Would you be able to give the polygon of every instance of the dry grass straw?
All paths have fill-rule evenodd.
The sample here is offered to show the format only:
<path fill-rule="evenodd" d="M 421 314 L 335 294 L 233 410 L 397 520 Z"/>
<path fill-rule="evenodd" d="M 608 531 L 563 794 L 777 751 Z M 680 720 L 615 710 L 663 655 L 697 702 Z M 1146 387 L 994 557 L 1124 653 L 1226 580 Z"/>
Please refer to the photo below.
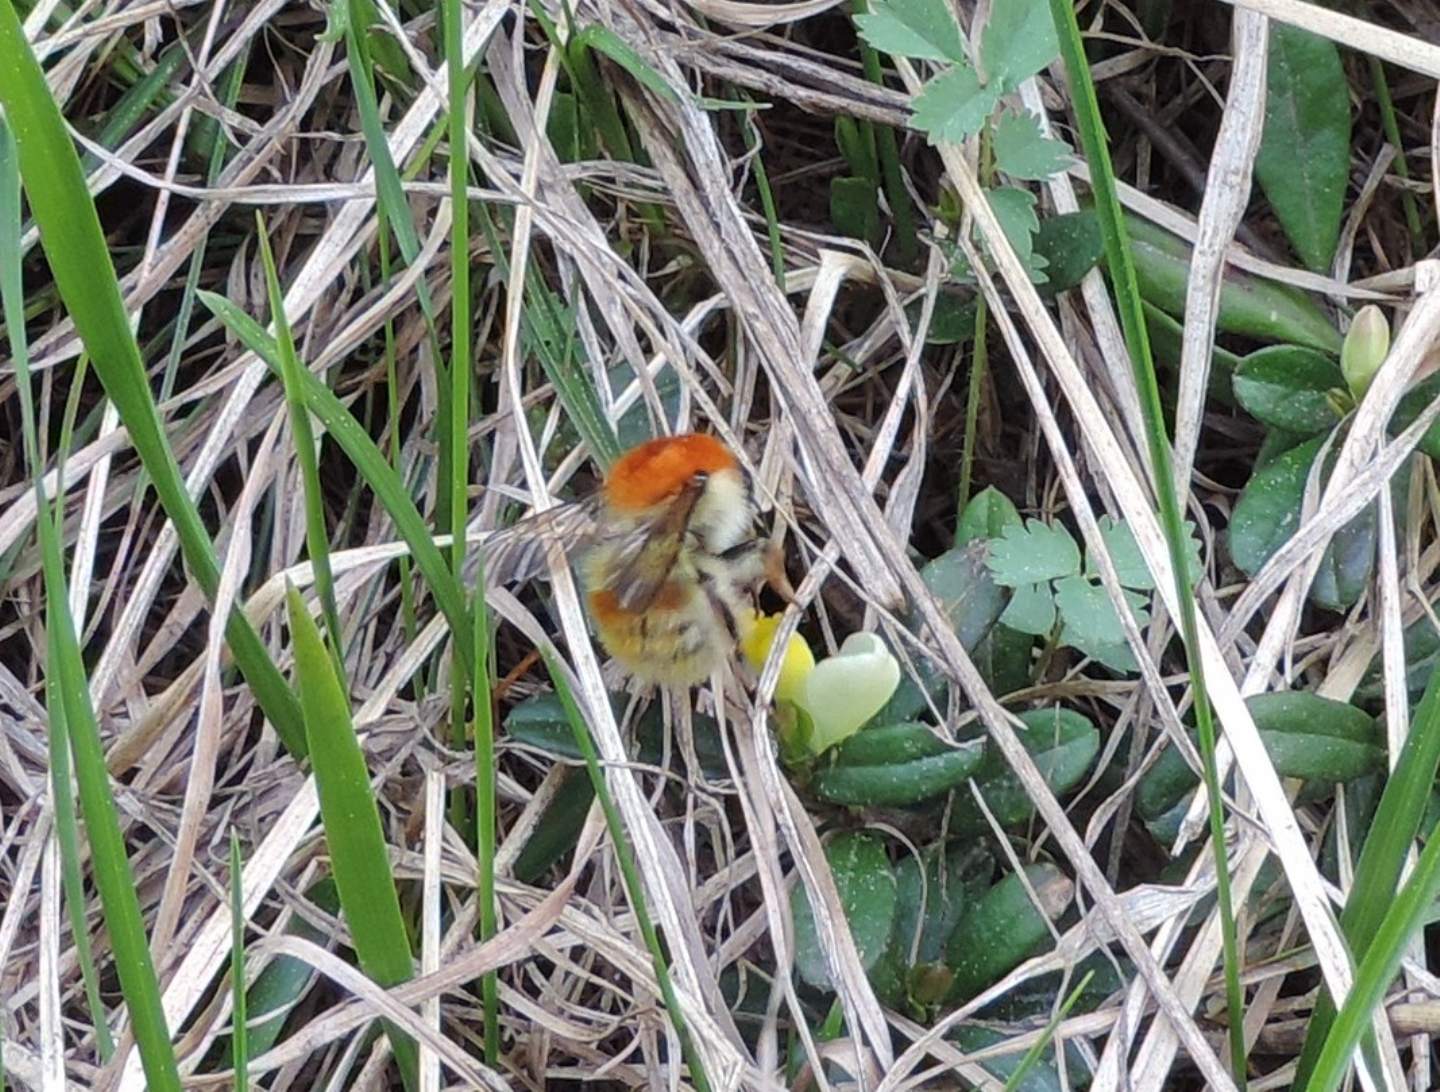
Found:
<path fill-rule="evenodd" d="M 909 660 L 930 656 L 961 686 L 1040 809 L 1037 840 L 1056 847 L 1079 880 L 1086 913 L 1053 953 L 1020 966 L 993 993 L 1067 966 L 1102 944 L 1125 950 L 1137 968 L 1125 995 L 1058 1028 L 1096 1064 L 1095 1089 L 1160 1089 L 1175 1076 L 1181 1047 L 1217 1088 L 1231 1086 L 1199 1007 L 1218 991 L 1216 922 L 1186 931 L 1186 917 L 1214 885 L 1205 854 L 1181 884 L 1131 887 L 1101 865 L 1100 820 L 1078 831 L 1014 736 L 1010 719 L 940 618 L 907 553 L 939 424 L 921 350 L 940 275 L 891 271 L 867 247 L 782 221 L 786 292 L 769 275 L 764 223 L 738 201 L 718 119 L 687 94 L 697 73 L 818 112 L 903 124 L 904 98 L 824 55 L 783 45 L 785 28 L 821 17 L 834 3 L 580 4 L 576 12 L 619 33 L 680 95 L 672 102 L 621 82 L 626 108 L 654 164 L 561 164 L 546 135 L 560 62 L 515 28 L 532 17 L 505 0 L 466 11 L 466 58 L 484 58 L 519 141 L 513 148 L 471 133 L 472 199 L 510 208 L 509 280 L 482 295 L 482 365 L 499 379 L 499 410 L 471 425 L 489 453 L 470 531 L 481 542 L 507 496 L 544 509 L 582 466 L 581 454 L 549 463 L 563 411 L 522 357 L 525 270 L 538 262 L 564 287 L 593 367 L 628 364 L 634 379 L 602 398 L 612 423 L 636 405 L 662 414 L 661 381 L 678 379 L 680 412 L 669 423 L 710 428 L 743 448 L 784 537 L 810 573 L 799 594 L 828 633 L 844 623 L 820 592 L 852 598 Z M 546 890 L 517 882 L 506 871 L 556 786 L 518 749 L 501 760 L 500 935 L 474 944 L 474 859 L 439 809 L 440 790 L 474 775 L 440 740 L 446 701 L 416 694 L 447 634 L 439 618 L 408 637 L 399 619 L 393 527 L 377 513 L 348 528 L 331 557 L 357 712 L 397 874 L 423 891 L 420 976 L 382 992 L 331 951 L 281 931 L 284 920 L 320 914 L 306 895 L 320 863 L 315 786 L 255 723 L 253 699 L 234 683 L 218 624 L 175 564 L 175 538 L 140 483 L 121 428 L 107 416 L 65 462 L 76 613 L 90 635 L 92 697 L 101 715 L 181 1067 L 195 1088 L 222 1085 L 198 1066 L 227 1031 L 230 916 L 223 862 L 230 828 L 245 838 L 244 913 L 270 929 L 247 953 L 251 976 L 287 957 L 309 966 L 332 1000 L 249 1065 L 280 1088 L 336 1086 L 380 1066 L 358 1033 L 381 1014 L 421 1044 L 423 1087 L 535 1087 L 591 1075 L 638 1087 L 679 1050 L 660 1011 L 652 969 L 592 814 L 568 871 Z M 52 5 L 38 6 L 28 24 L 62 106 L 80 112 L 85 81 L 119 40 L 140 41 L 165 19 L 206 30 L 172 101 L 113 153 L 97 148 L 91 189 L 102 197 L 120 183 L 155 204 L 123 286 L 133 316 L 160 305 L 202 238 L 266 205 L 300 352 L 356 413 L 384 377 L 344 365 L 391 320 L 404 363 L 401 397 L 428 409 L 435 398 L 413 287 L 423 278 L 438 309 L 448 304 L 447 205 L 438 176 L 406 183 L 423 244 L 417 261 L 384 290 L 360 278 L 375 253 L 375 192 L 334 45 L 271 50 L 274 87 L 251 86 L 244 111 L 218 109 L 215 88 L 226 65 L 312 11 L 266 0 L 232 20 L 222 5 L 120 3 L 46 30 Z M 713 1080 L 723 1088 L 775 1088 L 788 1025 L 797 1025 L 811 1066 L 833 1051 L 896 1092 L 941 1065 L 983 1084 L 982 1060 L 1028 1050 L 1033 1028 L 968 1057 L 941 1037 L 984 999 L 927 1030 L 877 1002 L 842 917 L 817 826 L 776 762 L 764 696 L 717 679 L 709 711 L 725 724 L 730 780 L 696 785 L 684 810 L 656 813 L 662 778 L 632 764 L 569 571 L 557 567 L 552 588 L 569 669 L 644 871 L 651 908 L 667 941 L 687 1023 Z M 1340 992 L 1352 972 L 1333 921 L 1334 891 L 1313 864 L 1318 832 L 1272 769 L 1240 696 L 1288 686 L 1305 666 L 1323 694 L 1346 699 L 1378 650 L 1391 726 L 1405 722 L 1401 627 L 1425 611 L 1439 554 L 1418 540 L 1382 544 L 1377 617 L 1299 645 L 1295 617 L 1326 542 L 1378 496 L 1424 427 L 1387 442 L 1381 427 L 1440 329 L 1440 290 L 1424 267 L 1399 286 L 1408 318 L 1301 530 L 1246 590 L 1206 596 L 1203 650 L 1220 721 L 1245 774 L 1230 809 L 1236 896 L 1244 899 L 1268 855 L 1277 855 L 1300 911 L 1286 928 Z M 40 708 L 33 695 L 43 657 L 32 492 L 10 461 L 0 488 L 0 552 L 16 551 L 0 663 L 0 781 L 7 797 L 0 842 L 0 1031 L 9 1078 L 32 1086 L 138 1090 L 144 1083 L 127 1039 L 116 1064 L 99 1068 L 59 897 Z M 1094 501 L 1127 518 L 1166 599 L 1170 572 L 1137 456 L 1138 411 L 1117 326 L 1098 273 L 1062 309 L 1064 336 L 997 229 L 961 148 L 944 150 L 944 171 L 968 204 L 1000 279 L 980 279 L 1028 394 L 1065 504 L 1102 558 Z M 211 499 L 222 564 L 219 607 L 241 603 L 287 667 L 276 611 L 286 579 L 311 592 L 296 464 L 278 387 L 258 358 L 197 323 L 185 380 L 160 408 L 193 494 Z M 1230 263 L 1348 300 L 1377 296 L 1340 267 L 1326 278 L 1239 254 L 1233 244 L 1260 127 L 1265 17 L 1288 19 L 1420 73 L 1440 73 L 1435 46 L 1301 4 L 1243 0 L 1233 30 L 1237 57 L 1198 220 L 1127 189 L 1132 208 L 1198 241 L 1186 326 L 1176 475 L 1183 481 L 1196 448 L 1220 272 Z M 659 205 L 697 252 L 718 290 L 678 316 L 656 291 L 669 272 L 617 247 L 633 225 L 599 219 L 578 185 Z M 791 978 L 790 887 L 807 889 L 852 1038 L 817 1044 Z M 1179 731 L 1175 679 L 1162 676 L 1154 653 L 1174 614 L 1160 611 L 1147 634 L 1121 609 L 1142 677 L 1092 699 L 1163 734 Z M 390 104 L 389 147 L 402 172 L 448 106 L 420 26 L 401 26 L 386 9 L 416 77 L 404 110 Z M 474 981 L 500 968 L 503 1027 L 529 1044 L 502 1075 L 480 1065 Z M 217 114 L 238 148 L 213 186 L 179 177 L 179 151 L 197 113 Z M 778 983 L 752 1054 L 721 991 L 720 972 L 772 973 Z M 265 311 L 253 238 L 207 254 L 207 276 L 253 314 Z M 860 366 L 900 362 L 866 415 L 834 408 L 867 382 L 839 364 L 815 369 L 837 328 L 851 333 L 843 351 Z M 1292 961 L 1251 963 L 1249 1035 L 1262 1035 Z M 79 345 L 62 319 L 34 347 L 56 406 Z M 510 636 L 548 645 L 554 633 L 504 589 L 490 600 Z M 941 636 L 930 649 L 909 644 L 895 613 L 908 597 Z M 879 285 L 885 303 L 860 331 L 842 311 L 846 292 Z M 422 429 L 392 421 L 410 473 L 432 457 Z M 721 321 L 741 334 L 724 369 L 702 338 Z M 1386 1081 L 1404 1079 L 1386 1021 L 1380 1019 Z M 1075 207 L 1070 177 L 1047 187 L 1057 210 Z M 1406 967 L 1417 989 L 1435 985 L 1419 951 Z M 1032 109 L 1055 96 L 1043 79 L 1023 91 Z M 1434 505 L 1430 478 L 1411 497 L 1416 514 Z M 1100 813 L 1128 815 L 1130 782 Z M 903 307 L 918 299 L 926 311 L 916 332 Z M 1109 560 L 1101 577 L 1123 603 Z M 688 711 L 671 726 L 682 746 Z"/>

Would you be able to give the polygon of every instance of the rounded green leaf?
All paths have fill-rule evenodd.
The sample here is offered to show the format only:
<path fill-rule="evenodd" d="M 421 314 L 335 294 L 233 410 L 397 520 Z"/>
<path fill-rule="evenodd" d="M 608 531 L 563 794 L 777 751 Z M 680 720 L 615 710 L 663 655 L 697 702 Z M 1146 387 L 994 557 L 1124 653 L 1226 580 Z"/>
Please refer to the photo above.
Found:
<path fill-rule="evenodd" d="M 1305 488 L 1312 465 L 1327 437 L 1320 435 L 1280 455 L 1251 477 L 1234 509 L 1229 530 L 1230 553 L 1238 569 L 1252 577 L 1295 532 L 1299 525 Z M 1323 555 L 1322 564 L 1309 593 L 1312 600 L 1324 608 L 1340 610 L 1354 603 L 1363 592 L 1373 566 L 1378 532 L 1374 508 L 1362 512 L 1335 535 Z"/>
<path fill-rule="evenodd" d="M 1234 509 L 1229 528 L 1229 546 L 1232 560 L 1243 573 L 1252 577 L 1276 551 L 1291 537 L 1299 525 L 1304 491 L 1311 466 L 1325 441 L 1325 437 L 1320 435 L 1279 455 L 1250 479 Z"/>
<path fill-rule="evenodd" d="M 1051 937 L 1049 922 L 1058 917 L 1070 903 L 1074 883 L 1052 864 L 1038 864 L 1025 867 L 1025 876 L 1040 902 L 1038 909 L 1017 874 L 1008 875 L 982 895 L 960 919 L 946 944 L 946 962 L 955 975 L 948 1000 L 959 1002 L 975 996 L 1025 960 L 1048 947 Z"/>
<path fill-rule="evenodd" d="M 1335 404 L 1333 392 L 1343 389 L 1345 381 L 1339 366 L 1333 359 L 1312 349 L 1294 345 L 1281 345 L 1258 350 L 1242 360 L 1232 379 L 1234 393 L 1243 408 L 1262 423 L 1291 432 L 1307 435 L 1327 431 L 1340 421 L 1342 414 Z"/>
<path fill-rule="evenodd" d="M 864 967 L 871 967 L 886 948 L 892 931 L 896 905 L 896 879 L 882 839 L 864 831 L 840 834 L 826 846 L 826 858 L 832 873 L 847 923 Z M 804 980 L 817 988 L 830 988 L 830 975 L 821 949 L 816 925 L 803 884 L 798 884 L 792 889 L 791 908 L 795 927 L 796 967 Z"/>
<path fill-rule="evenodd" d="M 993 486 L 988 486 L 979 492 L 966 504 L 958 522 L 955 538 L 955 547 L 963 547 L 974 541 L 992 539 L 1001 536 L 1007 527 L 1021 527 L 1023 522 L 1013 501 Z"/>
<path fill-rule="evenodd" d="M 896 867 L 897 883 L 897 901 L 892 946 L 900 955 L 905 966 L 933 963 L 944 956 L 946 943 L 963 913 L 988 889 L 994 866 L 989 850 L 982 844 L 954 845 L 946 852 L 938 844 L 923 849 L 920 858 L 908 853 Z"/>
<path fill-rule="evenodd" d="M 1352 780 L 1383 767 L 1384 753 L 1374 719 L 1356 706 L 1304 691 L 1259 694 L 1245 700 L 1280 775 L 1336 782 Z"/>
<path fill-rule="evenodd" d="M 1063 526 L 1030 519 L 1023 526 L 1007 525 L 1002 535 L 990 542 L 988 565 L 998 584 L 1014 588 L 1080 573 L 1081 557 L 1078 546 Z"/>
<path fill-rule="evenodd" d="M 1429 376 L 1419 383 L 1402 398 L 1390 422 L 1389 431 L 1393 435 L 1407 428 L 1440 394 L 1440 374 Z M 1433 458 L 1440 458 L 1440 421 L 1436 421 L 1419 440 L 1418 448 Z"/>
<path fill-rule="evenodd" d="M 1053 628 L 1056 620 L 1056 599 L 1049 582 L 1016 587 L 999 621 L 1007 627 L 1021 633 L 1034 636 L 1047 636 Z"/>
<path fill-rule="evenodd" d="M 1278 775 L 1329 783 L 1349 781 L 1383 769 L 1385 756 L 1374 719 L 1356 706 L 1303 691 L 1256 694 L 1245 701 Z M 1144 820 L 1159 820 L 1198 784 L 1198 779 L 1175 747 L 1168 747 L 1141 779 L 1137 793 L 1137 810 Z"/>
<path fill-rule="evenodd" d="M 961 786 L 980 766 L 984 753 L 984 741 L 975 740 L 947 749 L 944 753 L 887 764 L 834 766 L 816 773 L 810 783 L 810 790 L 816 797 L 831 803 L 857 807 L 894 807 L 916 804 Z"/>
<path fill-rule="evenodd" d="M 850 766 L 864 767 L 889 764 L 898 764 L 946 753 L 954 748 L 930 726 L 920 723 L 907 723 L 869 727 L 851 736 L 833 749 L 831 759 L 832 765 L 839 767 Z"/>
<path fill-rule="evenodd" d="M 1087 717 L 1061 706 L 1027 711 L 1019 716 L 1024 726 L 1016 732 L 1052 792 L 1059 796 L 1079 783 L 1089 770 L 1100 749 L 1100 733 Z M 997 748 L 989 747 L 973 778 L 992 815 L 1001 826 L 1012 826 L 1026 821 L 1033 813 L 1033 805 L 1019 780 Z M 990 826 L 969 792 L 955 796 L 950 820 L 951 830 L 964 834 L 988 831 Z"/>

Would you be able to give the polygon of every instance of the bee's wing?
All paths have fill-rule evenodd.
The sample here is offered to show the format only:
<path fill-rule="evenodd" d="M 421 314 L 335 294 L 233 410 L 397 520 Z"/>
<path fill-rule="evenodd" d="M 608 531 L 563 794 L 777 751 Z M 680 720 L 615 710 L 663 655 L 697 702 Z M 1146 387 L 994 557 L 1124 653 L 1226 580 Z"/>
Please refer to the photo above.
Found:
<path fill-rule="evenodd" d="M 666 505 L 643 527 L 626 531 L 614 544 L 616 551 L 616 574 L 612 586 L 620 606 L 627 611 L 643 611 L 651 606 L 672 574 L 684 543 L 694 506 L 703 487 L 696 483 L 686 487 L 673 501 Z"/>
<path fill-rule="evenodd" d="M 481 546 L 487 586 L 518 585 L 548 573 L 548 552 L 552 545 L 569 557 L 593 541 L 596 532 L 599 497 L 591 497 L 584 500 L 559 505 L 534 514 L 493 533 Z"/>

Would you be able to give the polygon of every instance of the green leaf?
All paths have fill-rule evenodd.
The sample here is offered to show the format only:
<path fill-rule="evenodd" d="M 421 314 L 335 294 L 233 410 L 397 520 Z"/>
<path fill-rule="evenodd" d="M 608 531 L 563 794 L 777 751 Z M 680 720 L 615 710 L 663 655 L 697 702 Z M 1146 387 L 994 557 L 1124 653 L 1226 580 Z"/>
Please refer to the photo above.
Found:
<path fill-rule="evenodd" d="M 1042 291 L 1049 296 L 1076 286 L 1098 263 L 1104 250 L 1098 222 L 1092 210 L 1084 210 L 1051 216 L 1042 220 L 1033 240 L 1033 247 L 1037 256 L 1043 259 L 1048 278 Z"/>
<path fill-rule="evenodd" d="M 880 214 L 877 191 L 873 182 L 867 178 L 847 177 L 831 178 L 829 196 L 831 220 L 839 234 L 876 244 L 880 235 Z"/>
<path fill-rule="evenodd" d="M 1139 591 L 1153 591 L 1155 583 L 1132 532 L 1128 524 L 1114 519 L 1107 514 L 1098 519 L 1099 530 L 1122 587 Z M 1196 536 L 1194 521 L 1186 521 L 1187 566 L 1192 584 L 1198 581 L 1205 575 L 1201 558 L 1201 545 Z M 1099 570 L 1091 556 L 1086 555 L 1086 574 L 1098 576 Z"/>
<path fill-rule="evenodd" d="M 1022 527 L 1022 520 L 1016 507 L 1010 499 L 993 486 L 987 486 L 967 503 L 958 522 L 954 543 L 956 547 L 962 547 L 977 539 L 993 539 L 1002 535 L 1007 527 Z"/>
<path fill-rule="evenodd" d="M 912 122 L 916 129 L 926 134 L 932 146 L 943 141 L 959 143 L 978 133 L 999 100 L 999 94 L 993 85 L 982 87 L 974 70 L 966 65 L 958 64 L 929 81 L 914 100 Z"/>
<path fill-rule="evenodd" d="M 1000 619 L 1001 623 L 1018 632 L 1035 636 L 1047 636 L 1053 629 L 1056 619 L 1056 605 L 1054 595 L 1048 582 L 1021 586 L 1015 589 L 1010 601 Z"/>
<path fill-rule="evenodd" d="M 988 199 L 1006 237 L 1022 263 L 1028 270 L 1032 281 L 1037 284 L 1045 284 L 1048 278 L 1044 272 L 1045 259 L 1034 251 L 1034 239 L 1039 227 L 1039 221 L 1035 212 L 1036 198 L 1032 192 L 1015 187 L 998 187 L 988 191 Z"/>
<path fill-rule="evenodd" d="M 1231 556 L 1237 567 L 1248 576 L 1254 576 L 1269 558 L 1293 535 L 1299 524 L 1304 490 L 1310 469 L 1327 437 L 1319 436 L 1283 453 L 1252 477 L 1245 487 L 1232 513 L 1228 536 Z"/>
<path fill-rule="evenodd" d="M 675 90 L 660 73 L 647 63 L 641 55 L 609 28 L 599 24 L 589 24 L 572 41 L 575 46 L 597 50 L 625 69 L 635 80 L 661 98 L 673 103 L 680 103 L 680 97 Z"/>
<path fill-rule="evenodd" d="M 1039 72 L 1059 55 L 1059 43 L 1046 0 L 1004 0 L 991 6 L 989 20 L 982 34 L 981 53 L 983 67 L 992 86 L 998 84 L 1003 94 L 1014 90 L 1020 83 Z"/>
<path fill-rule="evenodd" d="M 956 976 L 947 1000 L 958 1002 L 975 996 L 1029 957 L 1049 947 L 1052 937 L 1049 924 L 1068 906 L 1074 891 L 1074 883 L 1052 864 L 1034 864 L 1024 868 L 1025 878 L 1041 903 L 1038 909 L 1018 874 L 1007 875 L 982 896 L 963 914 L 946 944 L 946 961 Z"/>
<path fill-rule="evenodd" d="M 1100 734 L 1091 721 L 1081 714 L 1061 706 L 1027 711 L 1019 715 L 1023 726 L 1016 734 L 1034 760 L 1043 778 L 1057 796 L 1069 791 L 1086 775 L 1099 751 Z M 1015 826 L 1028 820 L 1035 809 L 1022 785 L 997 748 L 988 748 L 974 781 L 996 821 L 1003 827 Z M 949 829 L 960 834 L 988 832 L 991 828 L 970 794 L 956 794 Z"/>
<path fill-rule="evenodd" d="M 897 866 L 897 903 L 892 944 L 906 966 L 935 962 L 943 957 L 946 943 L 963 913 L 988 887 L 994 865 L 989 851 L 983 844 L 955 845 L 947 851 L 938 843 L 922 849 L 920 858 L 907 853 Z M 913 961 L 910 954 L 918 930 L 919 936 Z"/>
<path fill-rule="evenodd" d="M 1335 254 L 1349 173 L 1351 128 L 1349 90 L 1337 46 L 1328 39 L 1278 22 L 1271 27 L 1267 80 L 1266 117 L 1261 145 L 1255 163 L 1255 177 L 1275 211 L 1288 239 L 1305 265 L 1316 272 L 1327 272 Z"/>
<path fill-rule="evenodd" d="M 1335 782 L 1349 781 L 1384 768 L 1385 753 L 1374 718 L 1355 706 L 1306 691 L 1259 693 L 1245 701 L 1280 776 Z"/>
<path fill-rule="evenodd" d="M 1374 567 L 1378 538 L 1377 509 L 1373 505 L 1366 508 L 1335 534 L 1322 557 L 1321 564 L 1309 591 L 1310 599 L 1319 606 L 1334 610 L 1344 610 L 1356 603 L 1365 591 Z"/>
<path fill-rule="evenodd" d="M 353 726 L 349 703 L 336 676 L 332 660 L 299 592 L 292 586 L 287 589 L 287 603 L 297 682 L 313 766 L 322 822 L 343 914 L 362 970 L 380 986 L 393 986 L 413 977 L 414 963 L 368 768 Z M 414 1041 L 391 1026 L 388 1033 L 408 1089 L 416 1086 L 418 1055 Z"/>
<path fill-rule="evenodd" d="M 594 790 L 588 776 L 583 770 L 573 768 L 562 771 L 560 784 L 524 846 L 516 856 L 513 869 L 515 879 L 522 883 L 537 883 L 548 869 L 572 850 L 577 843 L 594 799 Z"/>
<path fill-rule="evenodd" d="M 977 739 L 952 747 L 941 746 L 940 753 L 872 765 L 835 765 L 815 773 L 809 785 L 810 791 L 817 797 L 830 803 L 855 807 L 896 807 L 917 804 L 961 787 L 981 763 L 984 752 L 984 742 Z M 886 733 L 887 728 L 865 729 L 852 739 L 875 733 Z"/>
<path fill-rule="evenodd" d="M 991 576 L 985 558 L 986 544 L 973 542 L 967 546 L 950 550 L 926 564 L 919 575 L 927 588 L 937 597 L 946 616 L 965 650 L 973 650 L 993 627 L 1005 605 L 1006 595 Z M 890 702 L 876 716 L 876 723 L 893 723 L 914 719 L 927 707 L 926 693 L 937 703 L 943 702 L 946 685 L 942 675 L 928 658 L 919 658 L 914 677 L 907 673 Z M 917 614 L 913 611 L 906 622 L 912 633 L 921 634 L 923 628 Z"/>
<path fill-rule="evenodd" d="M 1033 517 L 1022 527 L 1013 524 L 1006 527 L 1002 536 L 990 542 L 987 564 L 997 583 L 1009 587 L 1019 587 L 1080 573 L 1081 559 L 1079 548 L 1066 530 L 1058 524 L 1047 524 Z"/>
<path fill-rule="evenodd" d="M 882 955 L 892 931 L 896 904 L 896 879 L 882 839 L 864 832 L 842 833 L 826 845 L 826 858 L 832 873 L 846 920 L 863 966 L 868 969 Z M 797 884 L 792 891 L 791 908 L 795 929 L 796 967 L 803 979 L 815 988 L 830 989 L 830 978 L 815 922 L 803 884 Z"/>
<path fill-rule="evenodd" d="M 1062 579 L 1056 583 L 1056 602 L 1063 621 L 1060 642 L 1075 648 L 1118 671 L 1136 671 L 1138 664 L 1128 644 L 1121 636 L 1120 620 L 1105 588 L 1087 577 L 1077 576 Z M 1149 621 L 1148 605 L 1145 595 L 1122 588 L 1138 625 L 1143 628 Z"/>
<path fill-rule="evenodd" d="M 1294 345 L 1282 345 L 1261 349 L 1243 358 L 1232 378 L 1232 387 L 1237 400 L 1252 416 L 1269 426 L 1308 436 L 1327 431 L 1342 419 L 1332 392 L 1343 389 L 1345 382 L 1342 372 L 1333 359 L 1312 349 Z"/>
<path fill-rule="evenodd" d="M 1010 177 L 1032 180 L 1043 180 L 1066 169 L 1073 160 L 1073 152 L 1065 142 L 1043 136 L 1037 119 L 1030 113 L 1013 114 L 1006 112 L 1001 114 L 993 129 L 992 144 L 998 168 Z M 1098 245 L 1098 226 L 1095 238 Z"/>
<path fill-rule="evenodd" d="M 1253 338 L 1266 343 L 1294 343 L 1338 355 L 1343 340 L 1328 316 L 1307 296 L 1298 290 L 1230 268 L 1223 279 L 1217 327 L 1219 331 Z M 1177 317 L 1184 314 L 1192 247 L 1183 240 L 1137 216 L 1129 215 L 1123 218 L 1130 241 L 1130 253 L 1141 293 L 1147 301 Z"/>
<path fill-rule="evenodd" d="M 1305 487 L 1312 465 L 1327 437 L 1321 435 L 1282 454 L 1252 476 L 1235 507 L 1229 531 L 1230 551 L 1236 566 L 1252 577 L 1298 529 Z M 1374 563 L 1378 531 L 1374 506 L 1363 510 L 1332 538 L 1310 591 L 1311 599 L 1321 606 L 1337 611 L 1355 603 L 1364 590 Z"/>
<path fill-rule="evenodd" d="M 1374 719 L 1355 706 L 1302 691 L 1256 694 L 1245 701 L 1278 775 L 1328 783 L 1351 781 L 1384 768 L 1384 756 Z M 1182 800 L 1198 783 L 1198 778 L 1175 747 L 1168 748 L 1142 778 L 1137 791 L 1137 809 L 1144 820 L 1158 819 Z"/>
<path fill-rule="evenodd" d="M 954 62 L 962 65 L 968 60 L 958 26 L 948 4 L 943 0 L 875 0 L 870 6 L 870 14 L 856 15 L 855 22 L 861 35 L 875 49 L 895 55 L 916 59 Z"/>
<path fill-rule="evenodd" d="M 1440 375 L 1432 375 L 1423 380 L 1401 398 L 1387 430 L 1393 435 L 1407 428 L 1440 394 Z M 1419 442 L 1418 449 L 1434 458 L 1440 459 L 1440 421 L 1436 421 L 1426 432 Z"/>
<path fill-rule="evenodd" d="M 932 312 L 931 321 L 926 333 L 926 345 L 946 345 L 969 341 L 975 336 L 977 305 L 975 298 L 964 298 L 942 292 L 936 299 Z M 919 308 L 918 303 L 908 310 L 914 319 L 918 320 Z"/>

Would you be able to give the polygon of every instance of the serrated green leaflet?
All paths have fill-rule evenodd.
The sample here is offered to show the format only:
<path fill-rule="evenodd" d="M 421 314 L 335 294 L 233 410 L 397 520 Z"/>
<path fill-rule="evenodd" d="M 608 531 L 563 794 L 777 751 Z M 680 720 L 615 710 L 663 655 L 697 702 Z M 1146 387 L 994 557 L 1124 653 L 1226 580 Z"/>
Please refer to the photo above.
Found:
<path fill-rule="evenodd" d="M 856 16 L 855 21 L 864 39 L 877 50 L 895 55 L 917 59 L 966 63 L 967 59 L 957 24 L 945 0 L 876 0 L 871 6 L 870 14 Z"/>
<path fill-rule="evenodd" d="M 1029 113 L 1005 113 L 1001 114 L 994 126 L 992 136 L 996 165 L 1004 173 L 1018 179 L 1042 180 L 1065 169 L 1073 160 L 1073 152 L 1064 142 L 1043 136 L 1037 119 Z"/>
<path fill-rule="evenodd" d="M 990 543 L 987 564 L 997 583 L 1003 586 L 1018 587 L 1080 573 L 1081 563 L 1080 550 L 1062 526 L 1048 524 L 1032 518 L 1022 527 L 1011 525 L 1005 527 L 1003 535 Z"/>

